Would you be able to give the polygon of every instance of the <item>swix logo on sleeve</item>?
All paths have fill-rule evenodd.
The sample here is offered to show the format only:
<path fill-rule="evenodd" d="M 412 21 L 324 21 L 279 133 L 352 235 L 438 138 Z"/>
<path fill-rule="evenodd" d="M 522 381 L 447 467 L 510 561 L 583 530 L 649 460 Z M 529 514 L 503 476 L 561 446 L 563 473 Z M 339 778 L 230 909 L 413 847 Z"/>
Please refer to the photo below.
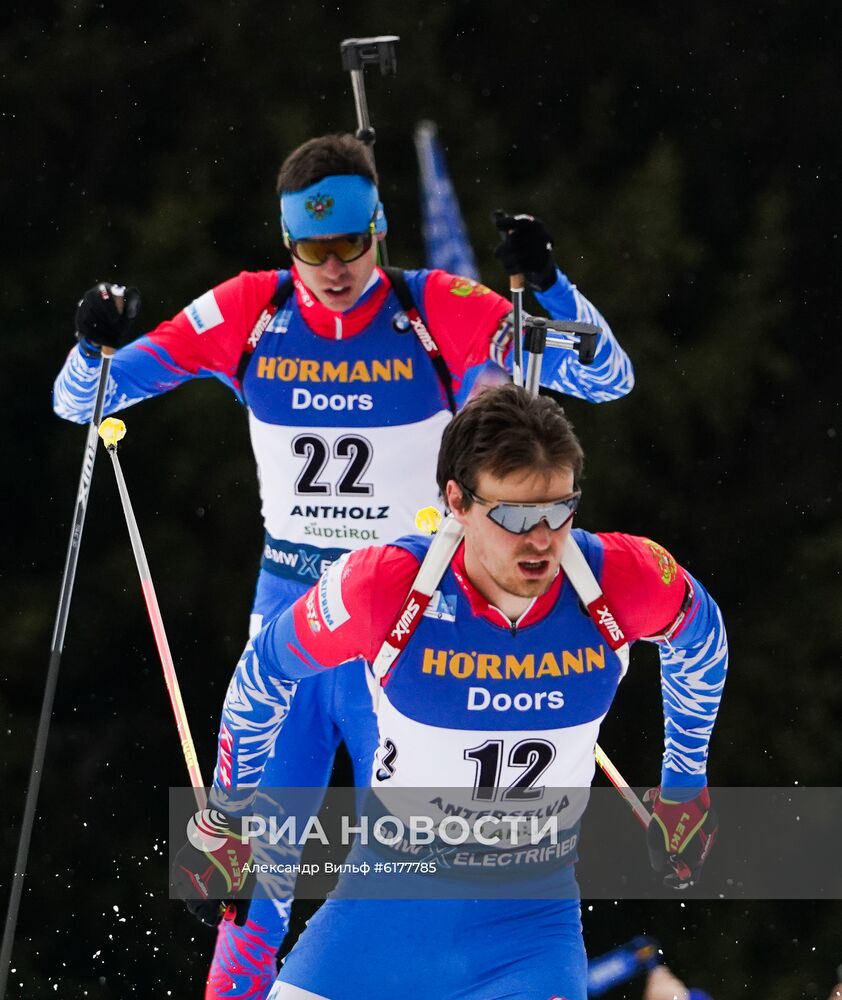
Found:
<path fill-rule="evenodd" d="M 613 650 L 625 643 L 626 639 L 621 627 L 617 622 L 603 595 L 588 605 L 588 611 L 597 627 L 606 639 Z"/>
<path fill-rule="evenodd" d="M 213 291 L 210 290 L 189 304 L 183 311 L 197 334 L 201 334 L 219 325 L 224 321 Z"/>

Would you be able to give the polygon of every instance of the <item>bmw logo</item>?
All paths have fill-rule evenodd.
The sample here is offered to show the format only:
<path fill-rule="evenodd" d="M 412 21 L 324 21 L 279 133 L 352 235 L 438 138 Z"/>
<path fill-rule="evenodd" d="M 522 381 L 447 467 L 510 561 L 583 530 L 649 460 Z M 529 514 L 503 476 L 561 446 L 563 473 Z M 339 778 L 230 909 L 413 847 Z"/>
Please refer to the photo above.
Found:
<path fill-rule="evenodd" d="M 405 312 L 401 311 L 395 315 L 392 321 L 392 325 L 394 330 L 399 333 L 406 333 L 410 331 L 411 327 L 410 320 Z"/>

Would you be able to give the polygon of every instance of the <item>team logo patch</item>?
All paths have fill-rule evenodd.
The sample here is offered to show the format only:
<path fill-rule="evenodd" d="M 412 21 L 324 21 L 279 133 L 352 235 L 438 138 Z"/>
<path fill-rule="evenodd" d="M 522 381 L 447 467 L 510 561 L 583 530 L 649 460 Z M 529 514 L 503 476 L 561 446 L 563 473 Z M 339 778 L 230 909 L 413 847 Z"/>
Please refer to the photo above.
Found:
<path fill-rule="evenodd" d="M 344 603 L 342 592 L 342 575 L 349 553 L 345 553 L 324 572 L 319 581 L 316 599 L 321 620 L 331 633 L 349 620 L 350 616 Z"/>
<path fill-rule="evenodd" d="M 319 221 L 331 215 L 334 203 L 333 197 L 329 195 L 324 195 L 319 192 L 307 198 L 305 202 L 305 211 L 314 219 Z"/>
<path fill-rule="evenodd" d="M 405 312 L 401 311 L 392 318 L 392 325 L 394 330 L 399 333 L 406 333 L 410 331 L 411 327 L 411 323 L 409 318 Z"/>
<path fill-rule="evenodd" d="M 283 334 L 287 333 L 292 316 L 292 309 L 286 308 L 274 314 L 266 328 L 266 332 L 271 332 Z"/>
<path fill-rule="evenodd" d="M 456 606 L 456 595 L 447 595 L 443 594 L 439 591 L 435 591 L 433 594 L 427 607 L 423 612 L 423 616 L 446 622 L 455 622 Z"/>
<path fill-rule="evenodd" d="M 197 334 L 201 334 L 223 323 L 224 319 L 215 297 L 213 290 L 203 294 L 184 309 L 186 317 Z"/>
<path fill-rule="evenodd" d="M 489 288 L 471 279 L 462 277 L 452 277 L 448 291 L 458 297 L 481 296 L 489 293 Z"/>
<path fill-rule="evenodd" d="M 677 566 L 674 559 L 669 552 L 660 545 L 650 539 L 645 539 L 644 543 L 649 549 L 658 566 L 662 582 L 666 585 L 671 584 L 675 579 L 677 575 Z"/>

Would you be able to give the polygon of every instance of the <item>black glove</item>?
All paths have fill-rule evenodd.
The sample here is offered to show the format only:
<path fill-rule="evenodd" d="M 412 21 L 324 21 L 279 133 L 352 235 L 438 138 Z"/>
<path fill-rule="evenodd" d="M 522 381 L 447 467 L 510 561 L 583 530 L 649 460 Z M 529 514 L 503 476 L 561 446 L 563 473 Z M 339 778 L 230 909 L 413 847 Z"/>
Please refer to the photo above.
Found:
<path fill-rule="evenodd" d="M 102 282 L 87 291 L 79 302 L 75 318 L 76 337 L 82 345 L 95 348 L 104 346 L 116 348 L 130 335 L 141 304 L 140 294 L 137 289 L 116 284 Z"/>
<path fill-rule="evenodd" d="M 556 266 L 552 255 L 553 239 L 543 223 L 533 216 L 522 214 L 512 216 L 498 209 L 493 212 L 493 220 L 501 235 L 501 241 L 494 251 L 494 255 L 499 259 L 508 274 L 523 274 L 530 287 L 539 291 L 547 291 L 556 281 Z"/>
<path fill-rule="evenodd" d="M 709 792 L 705 786 L 695 798 L 685 802 L 677 803 L 661 797 L 659 787 L 648 790 L 643 800 L 653 812 L 647 831 L 647 843 L 651 866 L 658 873 L 668 872 L 664 878 L 664 885 L 677 890 L 686 889 L 697 882 L 703 865 L 713 845 L 718 827 L 717 815 L 711 806 Z"/>
<path fill-rule="evenodd" d="M 246 923 L 250 902 L 249 894 L 255 882 L 248 880 L 248 871 L 243 870 L 251 861 L 251 848 L 249 843 L 242 844 L 240 822 L 215 809 L 206 809 L 195 814 L 188 823 L 188 841 L 177 852 L 172 870 L 172 887 L 193 915 L 208 926 L 216 926 L 224 914 L 233 910 L 235 923 L 240 927 Z"/>

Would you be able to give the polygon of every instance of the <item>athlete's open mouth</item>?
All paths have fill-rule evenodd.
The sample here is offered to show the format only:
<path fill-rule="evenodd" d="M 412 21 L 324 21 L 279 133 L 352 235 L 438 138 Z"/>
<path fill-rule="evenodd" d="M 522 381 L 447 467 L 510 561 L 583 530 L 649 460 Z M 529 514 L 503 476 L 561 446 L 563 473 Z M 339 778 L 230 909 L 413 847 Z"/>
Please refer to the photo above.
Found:
<path fill-rule="evenodd" d="M 529 576 L 541 576 L 546 572 L 549 566 L 549 560 L 544 559 L 542 560 L 519 560 L 518 565 L 524 575 Z"/>

